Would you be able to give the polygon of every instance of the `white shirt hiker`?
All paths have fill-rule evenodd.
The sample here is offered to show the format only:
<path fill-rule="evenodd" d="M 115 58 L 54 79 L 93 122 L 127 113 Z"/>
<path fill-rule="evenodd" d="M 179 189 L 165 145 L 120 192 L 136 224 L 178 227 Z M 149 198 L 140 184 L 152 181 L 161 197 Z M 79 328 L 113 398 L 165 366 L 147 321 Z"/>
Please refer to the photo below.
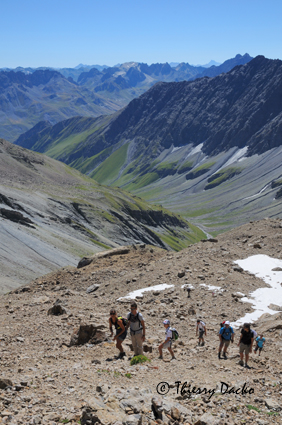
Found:
<path fill-rule="evenodd" d="M 205 328 L 205 323 L 203 321 L 199 321 L 201 322 L 197 323 L 197 326 L 199 330 L 204 330 Z"/>
<path fill-rule="evenodd" d="M 165 338 L 166 342 L 170 340 L 172 340 L 172 331 L 170 326 L 168 329 L 167 327 L 165 334 Z"/>

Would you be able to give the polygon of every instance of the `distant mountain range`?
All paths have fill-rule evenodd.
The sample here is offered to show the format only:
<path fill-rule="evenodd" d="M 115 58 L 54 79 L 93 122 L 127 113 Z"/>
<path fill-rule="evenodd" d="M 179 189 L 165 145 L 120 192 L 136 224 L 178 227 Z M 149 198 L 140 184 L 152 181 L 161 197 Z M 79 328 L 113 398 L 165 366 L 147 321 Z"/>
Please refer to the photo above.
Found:
<path fill-rule="evenodd" d="M 24 147 L 44 153 L 67 163 L 101 183 L 119 186 L 180 212 L 188 217 L 195 214 L 204 216 L 205 225 L 216 213 L 219 227 L 232 225 L 252 216 L 261 218 L 261 214 L 277 214 L 281 212 L 281 198 L 279 188 L 282 183 L 282 104 L 281 100 L 282 86 L 282 62 L 259 56 L 246 64 L 212 78 L 199 78 L 194 81 L 187 81 L 157 84 L 122 110 L 110 116 L 95 118 L 74 118 L 52 126 L 47 122 L 42 122 L 20 137 L 16 143 Z M 237 209 L 236 220 L 234 214 Z"/>
<path fill-rule="evenodd" d="M 29 68 L 19 68 L 15 71 L 5 70 L 0 71 L 0 136 L 12 142 L 21 134 L 43 120 L 54 124 L 65 119 L 77 116 L 90 116 L 94 117 L 113 113 L 126 105 L 133 99 L 144 93 L 157 82 L 162 81 L 172 82 L 177 81 L 191 80 L 205 76 L 214 76 L 227 71 L 238 65 L 248 63 L 252 58 L 247 53 L 243 56 L 238 55 L 219 66 L 203 67 L 195 67 L 186 63 L 182 63 L 172 68 L 168 63 L 147 65 L 147 64 L 131 62 L 114 67 L 98 66 L 92 68 L 84 66 L 77 69 L 63 68 L 58 71 L 46 68 L 35 69 Z"/>
<path fill-rule="evenodd" d="M 47 70 L 38 70 L 27 75 L 21 72 L 6 71 L 0 72 L 0 136 L 12 142 L 20 134 L 30 128 L 40 120 L 47 120 L 54 124 L 64 119 L 74 116 L 96 116 L 113 112 L 120 108 L 122 104 L 105 98 L 84 87 L 79 86 L 73 81 L 66 78 L 57 71 Z"/>

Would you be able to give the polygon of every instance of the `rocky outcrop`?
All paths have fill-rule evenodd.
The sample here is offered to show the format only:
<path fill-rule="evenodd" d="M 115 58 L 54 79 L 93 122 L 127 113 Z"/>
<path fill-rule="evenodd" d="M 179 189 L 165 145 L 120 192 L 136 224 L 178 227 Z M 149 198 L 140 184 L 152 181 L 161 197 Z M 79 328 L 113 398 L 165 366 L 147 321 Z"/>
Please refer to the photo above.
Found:
<path fill-rule="evenodd" d="M 66 309 L 61 305 L 61 301 L 59 300 L 57 300 L 53 306 L 48 310 L 48 315 L 56 315 L 54 316 L 62 315 L 67 313 Z"/>
<path fill-rule="evenodd" d="M 69 347 L 74 346 L 83 345 L 87 343 L 95 344 L 99 344 L 104 341 L 105 341 L 106 337 L 106 335 L 104 331 L 101 330 L 105 328 L 104 325 L 98 325 L 96 326 L 92 324 L 88 325 L 89 324 L 83 324 L 79 326 L 79 328 L 75 330 L 71 337 L 70 344 L 69 342 Z"/>
<path fill-rule="evenodd" d="M 101 252 L 98 253 L 90 257 L 83 257 L 79 262 L 77 268 L 85 267 L 86 266 L 100 259 L 109 257 L 117 255 L 121 255 L 128 254 L 130 251 L 130 247 L 126 246 L 125 247 L 121 247 Z"/>
<path fill-rule="evenodd" d="M 282 197 L 282 188 L 280 188 L 277 192 L 275 196 L 275 199 L 278 199 Z"/>
<path fill-rule="evenodd" d="M 12 387 L 13 384 L 11 380 L 7 379 L 1 377 L 0 380 L 0 389 L 6 389 L 8 387 Z"/>
<path fill-rule="evenodd" d="M 31 225 L 34 224 L 28 217 L 26 217 L 21 213 L 17 211 L 5 209 L 6 208 L 0 208 L 0 214 L 1 214 L 3 218 L 7 219 L 13 222 L 21 224 L 26 226 L 29 227 L 35 228 L 36 227 Z"/>

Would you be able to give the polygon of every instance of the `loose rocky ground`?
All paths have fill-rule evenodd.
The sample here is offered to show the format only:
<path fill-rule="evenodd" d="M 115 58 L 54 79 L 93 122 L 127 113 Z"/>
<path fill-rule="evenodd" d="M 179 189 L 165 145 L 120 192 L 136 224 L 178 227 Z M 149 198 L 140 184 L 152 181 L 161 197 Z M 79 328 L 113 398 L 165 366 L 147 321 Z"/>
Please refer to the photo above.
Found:
<path fill-rule="evenodd" d="M 218 360 L 217 355 L 219 323 L 224 319 L 235 321 L 252 309 L 250 304 L 241 302 L 236 292 L 247 294 L 267 284 L 254 276 L 237 268 L 233 261 L 259 253 L 282 259 L 282 224 L 280 220 L 265 220 L 242 226 L 218 237 L 217 241 L 201 242 L 178 253 L 173 253 L 149 246 L 132 246 L 128 254 L 96 258 L 87 266 L 80 268 L 65 268 L 43 277 L 0 298 L 0 345 L 1 349 L 0 400 L 0 423 L 19 424 L 91 423 L 106 424 L 209 424 L 281 424 L 282 312 L 263 316 L 252 326 L 259 332 L 263 331 L 266 338 L 266 345 L 260 357 L 251 353 L 249 370 L 239 366 L 238 346 L 239 330 L 236 331 L 235 343 L 229 347 L 228 360 Z M 141 365 L 130 366 L 128 357 L 132 356 L 129 337 L 124 344 L 127 355 L 123 360 L 116 360 L 117 351 L 109 336 L 108 323 L 110 307 L 116 306 L 119 314 L 125 316 L 131 306 L 128 300 L 117 301 L 133 290 L 156 285 L 161 283 L 174 284 L 174 288 L 144 293 L 143 298 L 137 299 L 139 309 L 145 317 L 146 331 L 145 353 L 151 361 Z M 169 317 L 181 336 L 174 345 L 177 361 L 170 361 L 168 350 L 164 351 L 164 360 L 159 360 L 157 347 L 164 338 L 162 320 Z M 207 323 L 206 346 L 198 347 L 195 332 L 196 319 L 199 315 Z M 72 334 L 83 325 L 89 325 L 84 329 L 93 331 L 90 340 L 84 332 L 84 344 L 77 346 Z M 205 395 L 181 395 L 182 384 L 186 381 L 189 388 L 205 388 L 210 392 Z M 247 394 L 221 393 L 221 382 L 225 382 L 229 389 L 247 388 Z M 167 382 L 170 388 L 167 395 L 157 394 L 157 384 Z M 62 314 L 57 316 L 48 313 L 56 301 L 62 308 Z M 187 283 L 193 286 L 190 300 L 182 286 Z M 223 292 L 209 290 L 200 284 L 220 286 Z M 177 392 L 176 380 L 181 382 Z"/>

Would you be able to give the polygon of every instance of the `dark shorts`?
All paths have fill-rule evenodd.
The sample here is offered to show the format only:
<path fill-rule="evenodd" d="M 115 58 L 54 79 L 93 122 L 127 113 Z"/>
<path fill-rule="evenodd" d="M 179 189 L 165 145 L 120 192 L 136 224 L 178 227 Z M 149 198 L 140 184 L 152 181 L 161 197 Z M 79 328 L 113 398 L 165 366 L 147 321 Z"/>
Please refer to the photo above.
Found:
<path fill-rule="evenodd" d="M 202 338 L 204 334 L 204 330 L 199 330 L 199 338 Z"/>
<path fill-rule="evenodd" d="M 257 350 L 262 351 L 263 347 L 256 346 L 254 350 L 255 353 Z"/>
<path fill-rule="evenodd" d="M 120 335 L 119 335 L 117 339 L 123 341 L 124 341 L 127 335 L 127 331 L 124 332 Z M 119 332 L 121 331 L 117 331 L 117 335 Z"/>

